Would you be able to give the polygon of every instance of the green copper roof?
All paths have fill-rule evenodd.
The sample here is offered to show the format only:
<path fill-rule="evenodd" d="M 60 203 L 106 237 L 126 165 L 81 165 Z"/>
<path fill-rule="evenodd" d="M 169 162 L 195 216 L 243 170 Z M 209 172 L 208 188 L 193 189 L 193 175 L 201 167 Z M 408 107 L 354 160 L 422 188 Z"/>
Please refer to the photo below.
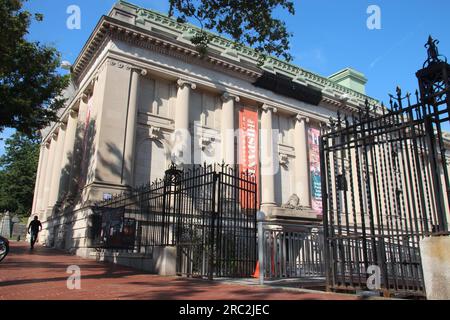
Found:
<path fill-rule="evenodd" d="M 367 82 L 367 78 L 362 73 L 355 70 L 351 68 L 346 68 L 334 74 L 329 77 L 330 80 L 337 83 L 356 91 L 362 93 L 360 94 L 365 94 L 365 85 Z"/>

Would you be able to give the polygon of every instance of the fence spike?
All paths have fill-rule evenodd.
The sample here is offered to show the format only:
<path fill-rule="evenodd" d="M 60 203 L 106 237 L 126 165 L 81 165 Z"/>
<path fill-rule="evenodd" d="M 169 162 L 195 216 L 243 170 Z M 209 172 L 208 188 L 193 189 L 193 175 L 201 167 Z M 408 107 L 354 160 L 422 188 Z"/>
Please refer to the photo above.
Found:
<path fill-rule="evenodd" d="M 416 102 L 418 105 L 420 100 L 419 97 L 419 92 L 416 88 L 415 94 L 416 98 Z"/>
<path fill-rule="evenodd" d="M 407 92 L 406 97 L 408 105 L 408 107 L 411 107 L 411 103 L 410 99 L 411 95 L 409 92 Z"/>
<path fill-rule="evenodd" d="M 398 87 L 397 85 L 396 89 L 397 97 L 401 99 L 402 93 L 402 91 L 399 85 Z"/>

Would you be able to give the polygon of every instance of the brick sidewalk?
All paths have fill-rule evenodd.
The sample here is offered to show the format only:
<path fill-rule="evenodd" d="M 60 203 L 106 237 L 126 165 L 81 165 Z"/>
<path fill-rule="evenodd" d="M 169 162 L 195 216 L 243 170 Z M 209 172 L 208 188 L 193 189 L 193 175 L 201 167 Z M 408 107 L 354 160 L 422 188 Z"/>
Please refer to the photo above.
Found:
<path fill-rule="evenodd" d="M 220 300 L 224 299 L 237 300 L 338 300 L 357 299 L 353 296 L 314 292 L 305 292 L 270 288 L 266 287 L 229 284 L 219 282 L 175 277 L 163 277 L 144 273 L 133 269 L 112 264 L 103 263 L 68 255 L 56 250 L 41 247 L 37 247 L 31 252 L 26 243 L 12 242 L 10 253 L 0 265 L 0 300 L 15 300 L 19 299 L 32 300 L 85 300 L 89 299 L 104 300 L 122 299 L 129 300 L 157 300 L 178 299 L 201 300 Z M 66 286 L 66 282 L 69 275 L 65 271 L 69 265 L 78 265 L 81 269 L 81 290 L 69 290 Z"/>

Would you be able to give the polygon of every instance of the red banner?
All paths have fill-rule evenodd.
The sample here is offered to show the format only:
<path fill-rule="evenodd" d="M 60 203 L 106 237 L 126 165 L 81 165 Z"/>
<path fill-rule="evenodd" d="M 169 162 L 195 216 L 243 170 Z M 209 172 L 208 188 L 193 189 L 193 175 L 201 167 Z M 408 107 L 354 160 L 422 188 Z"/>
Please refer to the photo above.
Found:
<path fill-rule="evenodd" d="M 239 127 L 240 131 L 239 140 L 239 167 L 241 172 L 248 172 L 249 174 L 254 176 L 254 181 L 259 185 L 258 181 L 259 173 L 259 144 L 258 115 L 257 111 L 251 109 L 243 108 L 239 112 Z M 254 199 L 242 199 L 241 206 L 245 208 L 253 207 Z M 259 207 L 259 190 L 257 190 L 256 206 Z"/>

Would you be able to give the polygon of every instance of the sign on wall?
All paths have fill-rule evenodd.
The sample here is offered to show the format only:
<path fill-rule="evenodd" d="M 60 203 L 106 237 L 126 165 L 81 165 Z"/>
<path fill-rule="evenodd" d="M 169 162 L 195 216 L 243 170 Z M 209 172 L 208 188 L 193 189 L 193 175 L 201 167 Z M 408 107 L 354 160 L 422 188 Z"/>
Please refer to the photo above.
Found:
<path fill-rule="evenodd" d="M 322 196 L 321 183 L 320 160 L 319 142 L 320 140 L 320 130 L 313 128 L 309 128 L 308 133 L 309 155 L 310 170 L 311 184 L 311 203 L 312 209 L 316 211 L 318 214 L 322 214 Z"/>
<path fill-rule="evenodd" d="M 254 110 L 246 108 L 242 108 L 239 112 L 239 145 L 238 143 L 239 151 L 239 167 L 241 172 L 245 172 L 247 171 L 255 176 L 255 182 L 258 183 L 259 171 L 259 147 L 258 113 Z M 246 204 L 241 201 L 241 204 L 244 208 L 253 207 L 254 199 L 249 199 L 251 203 Z M 259 190 L 257 190 L 257 207 L 259 204 Z"/>
<path fill-rule="evenodd" d="M 135 243 L 136 235 L 136 220 L 134 219 L 124 217 L 125 211 L 125 207 L 120 207 L 118 208 L 112 208 L 103 212 L 102 216 L 102 220 L 101 239 L 104 246 L 108 248 L 125 249 L 133 248 Z"/>

